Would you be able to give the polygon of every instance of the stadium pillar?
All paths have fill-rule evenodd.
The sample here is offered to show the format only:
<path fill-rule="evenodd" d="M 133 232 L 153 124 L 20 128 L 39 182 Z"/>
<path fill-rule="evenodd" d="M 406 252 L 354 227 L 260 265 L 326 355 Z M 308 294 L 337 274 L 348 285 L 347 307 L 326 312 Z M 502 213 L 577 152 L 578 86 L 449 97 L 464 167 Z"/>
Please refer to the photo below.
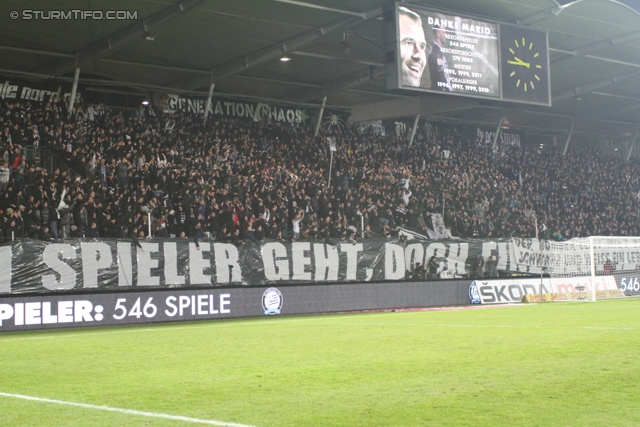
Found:
<path fill-rule="evenodd" d="M 321 108 L 320 109 L 319 114 L 314 133 L 315 138 L 318 134 L 321 122 L 323 115 L 327 97 L 325 95 L 322 100 Z"/>
<path fill-rule="evenodd" d="M 497 144 L 497 141 L 499 137 L 501 131 L 502 125 L 504 121 L 504 116 L 501 116 L 500 120 L 495 133 L 492 145 L 492 152 L 494 152 Z"/>
<path fill-rule="evenodd" d="M 210 85 L 209 89 L 208 96 L 205 107 L 204 118 L 203 120 L 205 124 L 206 122 L 208 117 L 209 111 L 211 108 L 212 97 L 215 85 L 216 84 L 212 82 Z"/>
<path fill-rule="evenodd" d="M 632 153 L 633 148 L 637 140 L 637 134 L 639 129 L 639 125 L 640 123 L 637 123 L 634 129 L 634 133 L 631 139 L 629 149 L 626 156 L 625 161 L 628 162 Z"/>
<path fill-rule="evenodd" d="M 564 147 L 562 155 L 565 156 L 568 149 L 574 127 L 574 123 L 572 122 L 567 139 Z"/>
<path fill-rule="evenodd" d="M 328 188 L 331 188 L 331 180 L 332 166 L 333 154 L 333 150 L 331 150 L 330 159 L 330 164 L 328 180 Z"/>
<path fill-rule="evenodd" d="M 409 142 L 408 146 L 411 147 L 413 143 L 415 135 L 420 117 L 420 115 L 416 115 L 413 126 Z"/>
<path fill-rule="evenodd" d="M 68 115 L 71 116 L 74 106 L 76 96 L 78 81 L 79 80 L 80 68 L 76 66 L 75 70 L 74 79 L 72 87 L 71 98 L 70 96 Z"/>

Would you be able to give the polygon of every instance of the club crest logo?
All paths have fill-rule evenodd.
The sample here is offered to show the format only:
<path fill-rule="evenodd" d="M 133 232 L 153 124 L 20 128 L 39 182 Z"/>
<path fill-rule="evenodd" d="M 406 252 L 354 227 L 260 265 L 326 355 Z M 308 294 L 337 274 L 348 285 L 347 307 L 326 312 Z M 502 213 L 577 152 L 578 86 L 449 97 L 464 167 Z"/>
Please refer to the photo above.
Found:
<path fill-rule="evenodd" d="M 264 312 L 265 315 L 280 315 L 283 303 L 283 297 L 280 291 L 276 288 L 269 288 L 263 293 L 262 300 L 262 306 L 265 311 Z"/>
<path fill-rule="evenodd" d="M 470 285 L 469 292 L 469 296 L 472 304 L 480 304 L 481 302 L 480 294 L 479 293 L 478 288 L 475 281 Z"/>

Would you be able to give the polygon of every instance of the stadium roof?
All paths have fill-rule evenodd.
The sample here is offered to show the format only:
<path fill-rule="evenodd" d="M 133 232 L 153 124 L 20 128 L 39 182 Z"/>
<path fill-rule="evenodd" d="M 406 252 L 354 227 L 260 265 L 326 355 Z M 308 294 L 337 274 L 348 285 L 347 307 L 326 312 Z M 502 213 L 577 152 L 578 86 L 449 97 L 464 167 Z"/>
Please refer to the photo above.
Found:
<path fill-rule="evenodd" d="M 137 12 L 137 20 L 112 20 L 76 19 L 67 20 L 23 19 L 25 10 L 43 10 L 43 3 L 33 0 L 6 0 L 0 3 L 0 73 L 41 78 L 53 77 L 71 79 L 76 65 L 81 69 L 80 81 L 98 90 L 148 93 L 154 91 L 207 94 L 210 81 L 215 82 L 215 93 L 250 98 L 318 106 L 323 96 L 327 95 L 327 105 L 347 109 L 360 104 L 412 97 L 385 90 L 382 8 L 383 0 L 114 0 L 107 1 L 55 0 L 46 2 L 46 10 L 108 10 Z M 553 107 L 527 107 L 476 101 L 445 111 L 432 111 L 432 118 L 494 124 L 505 114 L 511 124 L 536 132 L 565 134 L 574 122 L 576 132 L 607 135 L 621 135 L 631 132 L 640 120 L 640 16 L 632 1 L 584 0 L 560 4 L 554 0 L 428 0 L 414 3 L 549 31 Z M 288 63 L 279 60 L 285 53 L 293 59 Z M 20 12 L 17 20 L 9 18 L 12 11 Z"/>

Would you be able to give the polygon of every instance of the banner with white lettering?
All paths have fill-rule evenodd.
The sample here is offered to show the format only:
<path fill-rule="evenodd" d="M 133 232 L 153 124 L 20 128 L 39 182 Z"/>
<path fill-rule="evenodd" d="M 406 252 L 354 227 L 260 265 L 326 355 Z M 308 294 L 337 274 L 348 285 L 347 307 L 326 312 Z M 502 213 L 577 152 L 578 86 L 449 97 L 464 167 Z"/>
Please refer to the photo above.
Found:
<path fill-rule="evenodd" d="M 366 121 L 357 123 L 358 130 L 362 133 L 369 132 L 369 131 L 376 135 L 382 136 L 386 136 L 386 130 L 384 124 L 382 120 L 374 120 L 370 121 Z"/>
<path fill-rule="evenodd" d="M 507 145 L 520 147 L 522 142 L 524 141 L 524 136 L 522 132 L 514 129 L 502 129 L 497 142 L 501 145 Z M 492 144 L 495 136 L 495 129 L 476 127 L 476 138 L 480 143 L 487 144 Z"/>
<path fill-rule="evenodd" d="M 589 275 L 591 267 L 590 247 L 587 239 L 574 239 L 567 241 L 540 240 L 528 238 L 512 238 L 511 245 L 514 267 L 513 271 L 536 274 L 543 272 L 548 273 L 552 276 L 568 276 L 585 275 Z M 629 277 L 636 274 L 640 267 L 640 249 L 623 241 L 603 245 L 594 245 L 595 271 L 597 275 L 611 274 L 615 272 L 625 274 Z"/>
<path fill-rule="evenodd" d="M 580 246 L 532 239 L 492 239 L 422 240 L 404 236 L 398 239 L 374 238 L 354 243 L 339 241 L 330 242 L 324 241 L 283 242 L 277 241 L 247 242 L 238 245 L 216 242 L 200 242 L 199 249 L 194 242 L 186 239 L 153 239 L 142 241 L 139 249 L 129 240 L 101 239 L 75 239 L 52 242 L 20 240 L 0 246 L 0 294 L 35 292 L 120 289 L 135 287 L 147 288 L 240 285 L 301 284 L 408 280 L 424 280 L 424 270 L 415 268 L 419 262 L 424 267 L 433 255 L 440 260 L 438 272 L 441 278 L 484 277 L 500 274 L 538 275 L 548 272 L 553 278 L 564 275 L 585 276 L 590 270 L 589 251 Z M 623 251 L 596 252 L 596 275 L 604 274 L 604 262 L 608 259 L 615 261 L 619 272 L 636 266 L 638 251 L 627 249 Z M 484 271 L 479 272 L 473 265 L 479 254 L 485 259 Z"/>
<path fill-rule="evenodd" d="M 403 280 L 411 278 L 416 263 L 426 264 L 426 260 L 433 255 L 443 259 L 439 269 L 448 277 L 466 277 L 470 249 L 474 257 L 483 250 L 482 242 L 422 242 L 415 240 L 375 238 L 356 243 L 338 242 L 331 244 L 321 241 L 293 242 L 265 241 L 261 243 L 249 242 L 238 245 L 214 242 L 200 242 L 199 250 L 193 241 L 182 239 L 152 239 L 141 242 L 142 248 L 138 248 L 129 240 L 101 239 L 75 239 L 53 242 L 22 240 L 9 243 L 0 248 L 0 264 L 4 273 L 0 278 L 0 293 L 12 293 L 118 289 L 134 287 L 157 288 L 167 287 L 282 284 Z M 487 254 L 492 248 L 487 246 Z"/>
<path fill-rule="evenodd" d="M 20 100 L 32 102 L 40 102 L 45 103 L 63 101 L 67 101 L 71 95 L 71 83 L 59 83 L 51 81 L 39 82 L 34 82 L 5 77 L 0 76 L 0 99 L 9 101 L 14 100 Z M 76 93 L 76 102 L 81 102 L 83 87 L 79 86 Z"/>
<path fill-rule="evenodd" d="M 246 118 L 257 122 L 269 120 L 294 124 L 308 124 L 309 116 L 306 109 L 292 107 L 273 105 L 261 102 L 255 102 L 226 99 L 213 98 L 209 110 L 209 114 L 214 116 Z M 172 113 L 178 111 L 184 111 L 188 113 L 199 114 L 204 114 L 207 105 L 205 98 L 184 97 L 176 94 L 155 93 L 153 96 L 153 104 L 165 113 Z"/>

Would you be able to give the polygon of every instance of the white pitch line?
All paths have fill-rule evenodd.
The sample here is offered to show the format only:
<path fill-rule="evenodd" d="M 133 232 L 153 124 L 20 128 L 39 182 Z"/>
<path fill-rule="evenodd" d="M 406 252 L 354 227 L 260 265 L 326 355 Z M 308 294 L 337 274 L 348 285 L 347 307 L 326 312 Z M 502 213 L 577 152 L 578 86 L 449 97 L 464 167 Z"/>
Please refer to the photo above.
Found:
<path fill-rule="evenodd" d="M 5 397 L 47 403 L 70 406 L 78 407 L 86 409 L 98 410 L 121 413 L 123 414 L 165 419 L 190 423 L 201 424 L 225 427 L 257 427 L 251 425 L 213 420 L 208 420 L 176 415 L 126 409 L 97 405 L 66 401 L 15 394 L 0 392 L 0 397 Z"/>

